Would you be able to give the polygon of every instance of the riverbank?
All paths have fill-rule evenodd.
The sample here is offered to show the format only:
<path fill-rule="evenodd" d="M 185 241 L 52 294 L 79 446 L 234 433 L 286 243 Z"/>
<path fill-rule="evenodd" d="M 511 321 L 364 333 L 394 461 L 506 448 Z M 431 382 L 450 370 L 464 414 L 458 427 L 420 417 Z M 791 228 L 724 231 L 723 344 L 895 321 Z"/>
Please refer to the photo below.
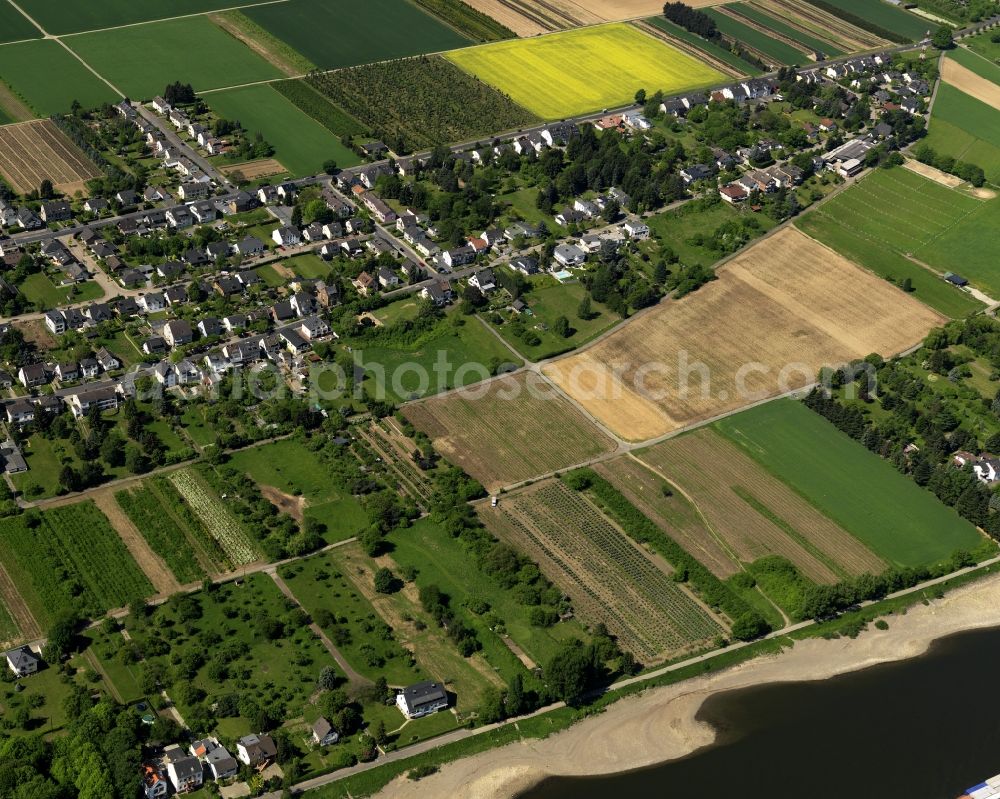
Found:
<path fill-rule="evenodd" d="M 762 657 L 726 671 L 661 688 L 652 689 L 613 704 L 602 714 L 582 721 L 548 739 L 523 742 L 447 764 L 438 773 L 416 783 L 400 777 L 385 788 L 378 797 L 452 796 L 456 799 L 508 799 L 550 776 L 606 774 L 644 767 L 683 757 L 715 740 L 714 729 L 696 719 L 699 708 L 709 696 L 726 691 L 770 683 L 820 680 L 883 663 L 914 657 L 924 653 L 934 640 L 967 630 L 1000 626 L 1000 574 L 954 590 L 943 598 L 887 618 L 889 630 L 870 628 L 856 639 L 806 639 L 777 656 Z"/>

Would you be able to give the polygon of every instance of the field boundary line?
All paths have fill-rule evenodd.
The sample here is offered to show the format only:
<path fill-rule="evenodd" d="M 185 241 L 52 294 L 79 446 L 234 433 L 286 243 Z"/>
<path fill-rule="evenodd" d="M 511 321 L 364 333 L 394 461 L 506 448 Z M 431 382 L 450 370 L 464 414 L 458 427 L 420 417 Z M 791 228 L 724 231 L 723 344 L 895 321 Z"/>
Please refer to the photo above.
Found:
<path fill-rule="evenodd" d="M 53 37 L 53 39 L 82 64 L 86 67 L 85 68 L 114 91 L 119 97 L 123 98 L 128 96 L 102 75 L 81 56 L 65 43 L 61 38 Z"/>

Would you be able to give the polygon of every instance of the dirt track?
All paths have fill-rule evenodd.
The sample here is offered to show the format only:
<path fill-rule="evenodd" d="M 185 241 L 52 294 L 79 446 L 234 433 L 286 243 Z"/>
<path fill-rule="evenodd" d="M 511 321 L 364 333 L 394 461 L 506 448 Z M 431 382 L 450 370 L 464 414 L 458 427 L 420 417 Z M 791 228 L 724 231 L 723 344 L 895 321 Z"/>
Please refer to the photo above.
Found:
<path fill-rule="evenodd" d="M 108 519 L 139 566 L 149 579 L 157 593 L 165 596 L 179 591 L 181 586 L 165 563 L 150 547 L 140 532 L 116 502 L 112 490 L 94 491 L 89 496 Z"/>

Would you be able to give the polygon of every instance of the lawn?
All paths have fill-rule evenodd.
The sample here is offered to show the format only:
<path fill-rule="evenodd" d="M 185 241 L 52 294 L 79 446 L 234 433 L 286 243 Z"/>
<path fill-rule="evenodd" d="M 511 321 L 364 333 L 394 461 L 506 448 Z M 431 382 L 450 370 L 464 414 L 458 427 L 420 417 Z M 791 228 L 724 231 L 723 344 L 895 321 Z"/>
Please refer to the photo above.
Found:
<path fill-rule="evenodd" d="M 12 476 L 12 480 L 17 490 L 22 491 L 29 500 L 53 496 L 57 493 L 60 487 L 59 478 L 65 460 L 75 467 L 80 464 L 73 449 L 66 441 L 49 439 L 37 433 L 30 436 L 27 446 L 22 446 L 22 452 L 30 470 Z"/>
<path fill-rule="evenodd" d="M 670 246 L 682 265 L 689 266 L 699 265 L 710 266 L 726 255 L 722 251 L 712 249 L 709 243 L 714 233 L 720 226 L 743 220 L 758 223 L 758 229 L 746 231 L 757 237 L 775 226 L 774 220 L 762 213 L 755 214 L 737 209 L 725 202 L 711 204 L 695 201 L 674 209 L 657 214 L 646 220 L 653 236 L 657 241 Z"/>
<path fill-rule="evenodd" d="M 983 541 L 976 529 L 885 461 L 869 451 L 803 405 L 791 400 L 777 400 L 717 422 L 714 427 L 741 447 L 759 463 L 885 559 L 900 566 L 916 566 L 944 560 L 957 548 L 974 549 Z"/>
<path fill-rule="evenodd" d="M 671 94 L 723 80 L 723 75 L 707 65 L 626 24 L 611 24 L 580 29 L 529 39 L 507 41 L 454 51 L 445 56 L 471 74 L 492 85 L 521 105 L 542 118 L 558 118 L 630 103 L 638 88 L 652 93 L 658 90 Z"/>
<path fill-rule="evenodd" d="M 535 332 L 541 340 L 539 344 L 530 346 L 515 334 L 508 323 L 497 327 L 502 336 L 520 353 L 531 360 L 536 361 L 575 349 L 621 321 L 619 317 L 598 303 L 591 303 L 593 316 L 585 320 L 578 316 L 579 303 L 589 293 L 583 285 L 575 281 L 561 283 L 546 274 L 531 278 L 532 289 L 521 297 L 529 308 L 531 313 L 521 315 L 520 319 L 526 329 Z M 553 324 L 562 315 L 569 320 L 572 333 L 569 337 L 559 336 L 551 330 Z"/>
<path fill-rule="evenodd" d="M 275 156 L 294 177 L 320 172 L 323 162 L 333 158 L 341 168 L 361 162 L 359 158 L 325 127 L 298 109 L 292 102 L 268 85 L 258 85 L 211 93 L 206 97 L 213 110 L 225 117 L 239 120 L 250 133 L 260 132 L 275 149 Z"/>
<path fill-rule="evenodd" d="M 889 248 L 872 246 L 872 241 L 850 228 L 840 224 L 835 217 L 817 213 L 801 216 L 794 224 L 808 235 L 878 275 L 899 285 L 906 279 L 910 279 L 915 297 L 936 310 L 952 318 L 962 318 L 982 310 L 983 304 L 970 295 L 947 283 L 934 273 Z"/>
<path fill-rule="evenodd" d="M 239 41 L 215 25 L 205 17 L 196 16 L 68 37 L 62 40 L 108 80 L 133 99 L 149 99 L 163 92 L 166 84 L 177 81 L 190 84 L 198 91 L 282 77 L 282 73 Z"/>
<path fill-rule="evenodd" d="M 366 382 L 373 396 L 401 400 L 435 394 L 457 386 L 471 385 L 488 377 L 499 364 L 522 364 L 478 319 L 462 316 L 453 310 L 430 331 L 422 335 L 412 344 L 395 344 L 390 341 L 367 343 L 363 340 L 347 340 L 354 349 L 357 364 L 369 371 Z M 439 371 L 434 365 L 443 361 L 446 367 Z"/>
<path fill-rule="evenodd" d="M 64 0 L 18 0 L 18 4 L 50 34 L 58 35 L 156 20 L 171 17 L 195 14 L 240 5 L 232 0 L 101 0 L 97 3 L 71 2 Z"/>
<path fill-rule="evenodd" d="M 934 149 L 936 153 L 974 164 L 982 168 L 988 180 L 994 184 L 1000 183 L 1000 147 L 995 146 L 958 126 L 935 115 L 927 135 L 922 141 Z"/>
<path fill-rule="evenodd" d="M 0 42 L 9 42 L 40 38 L 41 32 L 19 11 L 11 4 L 3 0 L 0 4 Z"/>
<path fill-rule="evenodd" d="M 991 37 L 995 31 L 989 30 L 972 37 L 967 38 L 962 40 L 962 46 L 967 47 L 972 51 L 995 63 L 1000 59 L 1000 43 L 992 42 Z"/>
<path fill-rule="evenodd" d="M 84 618 L 93 618 L 104 614 L 109 609 L 122 607 L 136 598 L 152 595 L 153 588 L 103 514 L 92 502 L 85 501 L 48 509 L 37 517 L 25 515 L 6 520 L 0 527 L 0 557 L 36 619 L 44 626 L 61 612 L 71 611 Z M 38 524 L 31 523 L 34 518 L 40 519 Z"/>
<path fill-rule="evenodd" d="M 302 255 L 296 256 L 286 261 L 282 262 L 282 266 L 289 268 L 298 276 L 307 279 L 329 279 L 332 269 L 330 264 L 314 253 L 309 253 Z"/>
<path fill-rule="evenodd" d="M 323 0 L 291 0 L 287 2 L 242 9 L 244 13 L 275 35 L 289 44 L 321 68 L 337 68 L 451 49 L 469 44 L 470 40 L 405 0 L 368 0 L 362 3 L 330 3 Z"/>
<path fill-rule="evenodd" d="M 806 64 L 808 60 L 804 53 L 791 46 L 729 16 L 710 8 L 705 11 L 716 23 L 718 29 L 727 36 L 747 45 L 769 57 L 778 65 Z"/>
<path fill-rule="evenodd" d="M 816 4 L 823 8 L 833 7 L 841 9 L 888 31 L 894 32 L 899 36 L 914 41 L 922 39 L 928 29 L 932 30 L 936 27 L 935 23 L 909 13 L 881 0 L 825 0 Z"/>
<path fill-rule="evenodd" d="M 830 42 L 808 34 L 774 17 L 747 3 L 740 2 L 725 6 L 732 9 L 743 16 L 775 32 L 783 35 L 811 49 L 833 57 L 844 55 L 845 53 Z"/>
<path fill-rule="evenodd" d="M 78 101 L 86 108 L 92 108 L 121 99 L 117 93 L 92 73 L 57 42 L 49 40 L 38 40 L 0 46 L 0 76 L 24 102 L 42 117 L 69 111 L 74 100 Z"/>
<path fill-rule="evenodd" d="M 646 22 L 665 31 L 672 36 L 694 46 L 715 58 L 738 70 L 743 74 L 756 76 L 760 74 L 760 69 L 732 53 L 732 52 L 725 48 L 710 42 L 692 33 L 661 16 L 646 19 Z"/>
<path fill-rule="evenodd" d="M 45 273 L 40 272 L 27 276 L 18 287 L 27 299 L 47 309 L 73 302 L 80 302 L 99 299 L 104 296 L 103 290 L 97 282 L 93 281 L 65 286 L 56 286 Z"/>
<path fill-rule="evenodd" d="M 301 496 L 306 500 L 305 516 L 317 519 L 325 525 L 324 539 L 329 543 L 352 537 L 367 527 L 370 522 L 368 515 L 353 496 L 346 490 L 336 485 L 333 472 L 324 465 L 319 456 L 299 441 L 288 439 L 257 447 L 248 448 L 232 454 L 229 464 L 246 473 L 259 484 L 270 486 L 292 496 Z"/>
<path fill-rule="evenodd" d="M 928 245 L 917 251 L 917 257 L 942 270 L 951 270 L 982 286 L 993 297 L 1000 297 L 1000 238 L 997 234 L 997 220 L 1000 213 L 1000 198 L 985 202 L 958 225 L 947 231 Z"/>

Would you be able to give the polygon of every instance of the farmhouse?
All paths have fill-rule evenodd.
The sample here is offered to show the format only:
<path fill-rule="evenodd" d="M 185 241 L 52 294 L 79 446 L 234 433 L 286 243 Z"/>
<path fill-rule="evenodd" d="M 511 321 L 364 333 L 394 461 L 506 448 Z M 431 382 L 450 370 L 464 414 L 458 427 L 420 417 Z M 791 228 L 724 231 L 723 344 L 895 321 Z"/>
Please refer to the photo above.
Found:
<path fill-rule="evenodd" d="M 404 688 L 396 697 L 396 705 L 408 719 L 419 718 L 447 708 L 449 704 L 447 694 L 440 684 L 430 681 L 423 681 Z"/>
<path fill-rule="evenodd" d="M 21 678 L 37 672 L 40 664 L 40 658 L 27 646 L 22 646 L 15 649 L 9 650 L 5 655 L 8 665 L 13 673 L 19 678 Z"/>

